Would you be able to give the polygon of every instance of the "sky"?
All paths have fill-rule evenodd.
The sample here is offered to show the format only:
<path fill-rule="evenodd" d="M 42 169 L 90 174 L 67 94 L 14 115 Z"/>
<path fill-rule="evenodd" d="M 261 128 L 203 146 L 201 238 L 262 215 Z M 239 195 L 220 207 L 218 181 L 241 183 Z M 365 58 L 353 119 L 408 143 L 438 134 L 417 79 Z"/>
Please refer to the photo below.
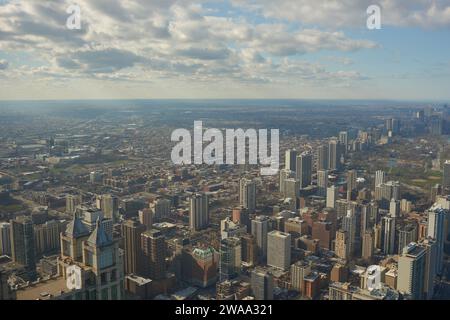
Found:
<path fill-rule="evenodd" d="M 450 101 L 450 0 L 187 0 L 0 0 L 0 100 L 99 99 L 374 99 L 435 101 Z M 367 29 L 367 7 L 377 4 L 381 9 L 381 29 Z M 65 11 L 72 3 L 80 7 L 81 30 L 67 29 L 66 22 L 71 14 Z"/>

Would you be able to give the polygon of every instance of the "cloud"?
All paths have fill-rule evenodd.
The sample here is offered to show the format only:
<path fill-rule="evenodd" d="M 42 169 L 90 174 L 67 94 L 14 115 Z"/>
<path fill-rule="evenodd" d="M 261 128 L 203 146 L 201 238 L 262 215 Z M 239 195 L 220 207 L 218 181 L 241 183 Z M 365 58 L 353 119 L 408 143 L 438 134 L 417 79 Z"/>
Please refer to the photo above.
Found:
<path fill-rule="evenodd" d="M 362 78 L 357 71 L 338 74 L 317 65 L 308 65 L 300 60 L 303 54 L 328 50 L 348 52 L 378 48 L 376 43 L 363 39 L 353 39 L 341 31 L 320 30 L 320 28 L 295 26 L 285 21 L 270 22 L 263 20 L 256 22 L 241 16 L 229 17 L 215 13 L 204 6 L 204 1 L 182 0 L 81 0 L 77 1 L 81 8 L 82 30 L 68 30 L 65 25 L 68 15 L 65 11 L 71 0 L 60 0 L 49 3 L 38 0 L 30 0 L 7 3 L 0 13 L 0 35 L 2 39 L 0 49 L 10 53 L 27 52 L 31 58 L 29 67 L 25 61 L 23 70 L 11 72 L 10 77 L 26 77 L 87 78 L 122 81 L 150 81 L 172 79 L 190 82 L 194 81 L 205 82 L 230 80 L 248 82 L 276 82 L 295 77 L 303 81 L 330 81 L 340 76 L 349 81 Z M 235 5 L 245 6 L 236 0 Z"/>
<path fill-rule="evenodd" d="M 390 26 L 415 26 L 427 28 L 446 26 L 450 26 L 450 3 L 446 0 L 381 0 L 377 1 L 369 0 L 279 0 L 275 1 L 269 0 L 230 0 L 234 6 L 258 13 L 267 18 L 281 19 L 308 25 L 336 28 L 337 27 L 350 27 L 365 28 L 367 17 L 366 10 L 370 5 L 377 4 L 382 8 L 382 24 Z"/>
<path fill-rule="evenodd" d="M 8 61 L 2 59 L 1 61 L 0 59 L 0 70 L 6 70 L 9 66 L 9 65 Z"/>

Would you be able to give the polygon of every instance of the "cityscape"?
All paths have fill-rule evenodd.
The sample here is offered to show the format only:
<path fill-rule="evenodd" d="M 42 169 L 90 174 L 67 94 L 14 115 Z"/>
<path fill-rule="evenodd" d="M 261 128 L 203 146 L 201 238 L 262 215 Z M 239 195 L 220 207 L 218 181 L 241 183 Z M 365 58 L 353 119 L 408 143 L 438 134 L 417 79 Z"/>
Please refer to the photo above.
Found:
<path fill-rule="evenodd" d="M 290 302 L 360 300 L 450 300 L 450 70 L 449 49 L 450 3 L 446 1 L 397 1 L 255 0 L 79 1 L 59 0 L 55 2 L 0 0 L 0 301 L 49 300 L 104 300 L 178 302 L 174 315 L 271 315 L 278 312 L 276 301 Z M 221 310 L 207 307 L 206 303 L 220 302 Z"/>

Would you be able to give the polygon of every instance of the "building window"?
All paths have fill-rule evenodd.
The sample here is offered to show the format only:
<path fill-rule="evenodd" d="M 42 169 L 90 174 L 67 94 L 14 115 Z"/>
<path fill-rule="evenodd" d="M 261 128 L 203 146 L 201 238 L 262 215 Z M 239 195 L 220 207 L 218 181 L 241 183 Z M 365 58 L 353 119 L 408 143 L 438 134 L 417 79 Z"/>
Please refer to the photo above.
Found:
<path fill-rule="evenodd" d="M 102 300 L 109 300 L 108 292 L 108 288 L 104 288 L 104 290 L 103 288 L 101 292 L 102 298 Z"/>

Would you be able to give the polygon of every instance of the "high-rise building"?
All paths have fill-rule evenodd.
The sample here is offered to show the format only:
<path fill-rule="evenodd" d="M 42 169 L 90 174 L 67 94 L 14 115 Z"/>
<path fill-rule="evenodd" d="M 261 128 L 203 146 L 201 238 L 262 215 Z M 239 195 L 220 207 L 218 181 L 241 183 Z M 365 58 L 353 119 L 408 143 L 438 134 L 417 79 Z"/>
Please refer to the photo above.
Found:
<path fill-rule="evenodd" d="M 267 258 L 267 265 L 278 268 L 282 270 L 287 270 L 291 263 L 291 234 L 275 230 L 268 233 L 267 239 L 268 243 Z"/>
<path fill-rule="evenodd" d="M 157 230 L 147 230 L 141 234 L 141 245 L 143 257 L 143 261 L 144 271 L 145 276 L 153 280 L 158 280 L 164 278 L 166 274 L 165 257 L 166 259 L 166 246 L 165 239 L 161 231 Z"/>
<path fill-rule="evenodd" d="M 335 252 L 337 257 L 344 260 L 348 260 L 350 257 L 349 244 L 348 246 L 349 240 L 348 234 L 346 231 L 342 230 L 338 230 L 336 233 L 335 248 Z"/>
<path fill-rule="evenodd" d="M 348 132 L 346 131 L 341 131 L 339 134 L 339 141 L 340 143 L 343 147 L 344 152 L 347 153 L 348 147 Z"/>
<path fill-rule="evenodd" d="M 147 230 L 150 230 L 152 228 L 153 224 L 153 214 L 154 214 L 152 210 L 148 208 L 144 208 L 144 209 L 138 211 L 139 221 L 141 224 L 145 226 Z"/>
<path fill-rule="evenodd" d="M 273 275 L 267 271 L 258 268 L 253 270 L 251 274 L 251 286 L 252 292 L 256 300 L 273 300 L 273 292 L 274 284 Z"/>
<path fill-rule="evenodd" d="M 366 230 L 363 234 L 362 253 L 362 258 L 366 260 L 370 260 L 372 258 L 374 251 L 374 232 L 371 230 Z"/>
<path fill-rule="evenodd" d="M 82 196 L 80 195 L 75 195 L 69 194 L 67 195 L 66 196 L 66 213 L 72 215 L 75 213 L 76 209 L 76 207 L 82 203 Z"/>
<path fill-rule="evenodd" d="M 347 173 L 347 190 L 351 192 L 357 189 L 357 171 L 355 170 L 349 170 Z"/>
<path fill-rule="evenodd" d="M 12 260 L 17 263 L 23 265 L 28 277 L 33 280 L 36 276 L 36 260 L 35 241 L 33 225 L 31 217 L 27 216 L 20 216 L 15 219 L 10 221 L 11 225 L 11 244 Z"/>
<path fill-rule="evenodd" d="M 318 147 L 317 152 L 317 158 L 316 169 L 319 170 L 325 170 L 329 169 L 329 165 L 328 160 L 329 157 L 328 152 L 328 145 L 322 145 Z"/>
<path fill-rule="evenodd" d="M 190 229 L 194 231 L 198 231 L 207 227 L 209 223 L 209 205 L 208 196 L 202 193 L 198 193 L 191 196 L 190 202 Z"/>
<path fill-rule="evenodd" d="M 391 199 L 390 203 L 390 207 L 389 214 L 391 217 L 398 218 L 400 215 L 400 201 L 393 199 Z"/>
<path fill-rule="evenodd" d="M 381 170 L 377 170 L 375 174 L 375 187 L 379 186 L 380 185 L 385 183 L 385 172 Z"/>
<path fill-rule="evenodd" d="M 340 145 L 338 141 L 336 140 L 330 140 L 328 146 L 328 161 L 329 169 L 332 170 L 336 170 L 340 168 L 340 160 L 341 156 L 340 151 Z"/>
<path fill-rule="evenodd" d="M 296 157 L 296 179 L 299 181 L 301 189 L 305 188 L 310 185 L 311 185 L 312 169 L 312 155 L 309 153 L 304 153 Z"/>
<path fill-rule="evenodd" d="M 311 272 L 311 265 L 307 262 L 301 260 L 291 265 L 290 271 L 291 275 L 291 284 L 293 289 L 298 291 L 303 294 L 304 292 L 304 278 L 310 274 Z"/>
<path fill-rule="evenodd" d="M 290 179 L 286 179 L 285 182 L 285 197 L 287 198 L 296 199 L 299 197 L 300 193 L 300 184 L 298 180 L 292 178 Z"/>
<path fill-rule="evenodd" d="M 236 277 L 240 273 L 241 269 L 241 263 L 242 259 L 241 252 L 241 239 L 234 237 L 230 237 L 221 241 L 220 248 L 220 254 L 219 277 L 219 281 L 221 282 L 226 280 L 230 280 Z"/>
<path fill-rule="evenodd" d="M 357 219 L 357 215 L 351 210 L 347 210 L 347 214 L 343 217 L 342 218 L 342 230 L 347 232 L 348 241 L 347 244 L 348 248 L 347 248 L 350 257 L 354 255 L 355 253 L 356 248 L 356 244 L 357 226 L 358 228 Z"/>
<path fill-rule="evenodd" d="M 101 209 L 104 215 L 104 218 L 113 220 L 113 223 L 117 222 L 119 218 L 119 199 L 115 196 L 110 194 L 106 194 L 101 196 Z"/>
<path fill-rule="evenodd" d="M 423 299 L 425 273 L 426 259 L 426 252 L 425 248 L 419 246 L 415 243 L 412 243 L 404 248 L 402 254 L 399 258 L 398 263 L 398 276 L 397 289 L 401 292 L 410 296 L 414 300 Z"/>
<path fill-rule="evenodd" d="M 241 261 L 250 266 L 256 265 L 258 256 L 256 240 L 254 236 L 249 234 L 246 234 L 241 237 Z"/>
<path fill-rule="evenodd" d="M 428 300 L 432 298 L 434 293 L 434 286 L 436 274 L 436 264 L 437 246 L 435 241 L 429 238 L 422 240 L 419 244 L 420 246 L 426 249 L 425 265 L 424 290 L 424 299 Z"/>
<path fill-rule="evenodd" d="M 384 254 L 389 255 L 395 254 L 395 237 L 396 219 L 388 216 L 384 217 L 383 216 L 382 222 L 383 244 L 383 250 Z"/>
<path fill-rule="evenodd" d="M 417 225 L 416 223 L 409 223 L 400 227 L 398 231 L 398 254 L 402 254 L 404 248 L 413 242 L 417 242 L 418 238 Z"/>
<path fill-rule="evenodd" d="M 9 223 L 3 222 L 1 223 L 0 224 L 0 256 L 3 255 L 11 256 L 11 234 L 10 236 L 11 224 Z"/>
<path fill-rule="evenodd" d="M 336 201 L 338 198 L 338 190 L 334 185 L 327 188 L 326 207 L 332 208 L 336 208 Z"/>
<path fill-rule="evenodd" d="M 240 180 L 240 190 L 239 197 L 240 205 L 248 210 L 249 213 L 252 214 L 255 212 L 256 208 L 256 183 L 253 181 L 244 178 Z"/>
<path fill-rule="evenodd" d="M 61 254 L 58 258 L 58 273 L 70 286 L 68 291 L 80 300 L 119 300 L 123 299 L 124 284 L 123 263 L 123 255 L 118 246 L 118 241 L 112 239 L 106 231 L 105 225 L 101 223 L 101 218 L 98 218 L 95 228 L 90 232 L 86 226 L 76 215 L 73 220 L 68 224 L 66 230 L 61 235 Z"/>
<path fill-rule="evenodd" d="M 279 191 L 284 197 L 285 195 L 285 180 L 287 179 L 294 178 L 296 173 L 288 169 L 283 169 L 278 172 L 280 172 L 279 181 Z"/>
<path fill-rule="evenodd" d="M 169 199 L 164 199 L 160 198 L 162 199 L 157 199 L 152 202 L 151 202 L 149 207 L 152 211 L 153 213 L 153 217 L 156 219 L 160 219 L 166 217 L 170 214 L 170 210 L 171 202 Z"/>
<path fill-rule="evenodd" d="M 445 232 L 447 224 L 447 217 L 448 211 L 438 206 L 436 207 L 434 206 L 428 210 L 428 224 L 427 233 L 428 237 L 434 239 L 436 242 L 437 249 L 436 260 L 436 274 L 442 274 L 443 266 L 444 244 L 447 236 Z"/>
<path fill-rule="evenodd" d="M 251 227 L 251 233 L 255 238 L 257 247 L 258 257 L 264 260 L 267 256 L 267 240 L 269 229 L 269 218 L 265 216 L 257 216 L 252 220 Z"/>
<path fill-rule="evenodd" d="M 35 251 L 38 256 L 56 253 L 59 252 L 60 246 L 60 233 L 65 229 L 66 223 L 62 221 L 56 220 L 51 220 L 39 225 L 34 225 L 35 247 Z"/>
<path fill-rule="evenodd" d="M 297 151 L 294 149 L 290 149 L 285 151 L 285 169 L 288 169 L 295 172 L 296 170 L 296 165 Z"/>
<path fill-rule="evenodd" d="M 450 160 L 446 160 L 443 165 L 443 175 L 442 186 L 445 188 L 449 188 L 450 186 Z"/>
<path fill-rule="evenodd" d="M 317 194 L 320 196 L 325 196 L 327 195 L 328 181 L 328 171 L 326 170 L 318 170 L 317 173 Z"/>
<path fill-rule="evenodd" d="M 145 225 L 133 220 L 126 220 L 121 226 L 121 233 L 123 239 L 124 253 L 125 260 L 124 263 L 124 271 L 126 275 L 131 274 L 142 275 L 143 271 L 143 260 L 141 246 L 141 234 L 147 229 Z"/>

